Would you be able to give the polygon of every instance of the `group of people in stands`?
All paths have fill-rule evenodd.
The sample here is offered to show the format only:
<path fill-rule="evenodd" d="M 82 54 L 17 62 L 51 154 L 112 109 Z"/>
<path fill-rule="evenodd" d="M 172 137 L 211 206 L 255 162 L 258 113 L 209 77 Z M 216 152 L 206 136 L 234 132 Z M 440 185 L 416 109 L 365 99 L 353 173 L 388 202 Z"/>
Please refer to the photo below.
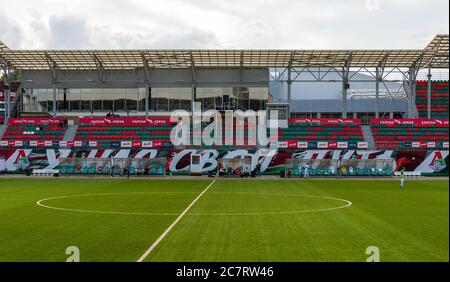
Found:
<path fill-rule="evenodd" d="M 223 164 L 220 160 L 217 167 L 216 175 L 220 177 L 233 177 L 250 178 L 254 178 L 262 175 L 261 168 L 261 164 L 260 166 L 259 162 L 253 171 L 249 166 L 245 166 L 234 168 L 230 166 L 226 169 Z M 213 175 L 213 173 L 210 173 L 211 178 Z"/>

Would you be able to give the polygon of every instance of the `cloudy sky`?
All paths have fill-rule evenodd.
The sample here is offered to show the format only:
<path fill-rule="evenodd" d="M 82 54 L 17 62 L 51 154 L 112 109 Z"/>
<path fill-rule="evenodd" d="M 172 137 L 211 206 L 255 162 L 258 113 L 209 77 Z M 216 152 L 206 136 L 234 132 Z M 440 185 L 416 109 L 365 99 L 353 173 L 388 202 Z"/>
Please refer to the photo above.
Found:
<path fill-rule="evenodd" d="M 254 48 L 258 49 L 277 48 L 307 49 L 410 48 L 423 48 L 436 33 L 449 33 L 449 0 L 230 0 L 38 0 L 15 0 L 2 3 L 0 11 L 0 40 L 13 49 L 56 49 L 175 48 Z"/>

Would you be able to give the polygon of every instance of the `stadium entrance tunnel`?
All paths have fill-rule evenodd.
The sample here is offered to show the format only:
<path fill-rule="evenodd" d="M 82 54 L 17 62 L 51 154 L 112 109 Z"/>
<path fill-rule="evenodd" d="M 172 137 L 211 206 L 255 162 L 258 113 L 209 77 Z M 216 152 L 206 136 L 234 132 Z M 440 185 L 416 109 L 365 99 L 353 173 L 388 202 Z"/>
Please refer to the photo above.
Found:
<path fill-rule="evenodd" d="M 348 200 L 332 197 L 312 195 L 265 193 L 212 192 L 207 192 L 186 215 L 193 216 L 249 216 L 323 212 L 332 211 L 350 207 L 352 203 Z M 39 206 L 57 211 L 101 214 L 120 215 L 163 216 L 178 216 L 198 193 L 192 192 L 125 192 L 121 193 L 86 194 L 62 196 L 43 199 L 36 202 Z"/>

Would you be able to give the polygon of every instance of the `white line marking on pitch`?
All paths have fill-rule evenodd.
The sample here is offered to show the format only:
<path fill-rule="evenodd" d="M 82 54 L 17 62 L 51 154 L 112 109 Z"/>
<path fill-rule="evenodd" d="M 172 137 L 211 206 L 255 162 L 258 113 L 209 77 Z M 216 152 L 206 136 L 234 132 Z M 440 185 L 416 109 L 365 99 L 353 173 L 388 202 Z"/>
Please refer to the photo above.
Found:
<path fill-rule="evenodd" d="M 178 216 L 178 213 L 150 213 L 134 212 L 112 211 L 83 210 L 79 209 L 64 208 L 47 205 L 43 203 L 52 200 L 78 197 L 99 196 L 122 195 L 158 194 L 191 194 L 196 192 L 125 192 L 123 193 L 110 193 L 88 194 L 70 195 L 54 197 L 39 200 L 35 203 L 41 207 L 56 210 L 76 212 L 87 213 L 107 214 L 126 215 L 160 216 Z M 210 195 L 217 194 L 253 195 L 285 196 L 294 197 L 304 197 L 317 198 L 341 201 L 347 204 L 343 206 L 329 208 L 294 211 L 258 212 L 238 213 L 204 213 L 196 214 L 190 213 L 189 216 L 250 216 L 265 215 L 286 214 L 307 213 L 329 211 L 345 208 L 352 206 L 352 202 L 344 199 L 329 197 L 309 195 L 293 194 L 256 193 L 231 192 L 211 192 Z"/>
<path fill-rule="evenodd" d="M 148 213 L 132 212 L 110 211 L 106 211 L 86 210 L 66 208 L 56 207 L 44 204 L 43 203 L 47 201 L 59 199 L 63 199 L 77 197 L 101 196 L 120 195 L 129 195 L 152 194 L 191 194 L 196 192 L 126 192 L 124 193 L 110 193 L 88 194 L 84 194 L 61 196 L 53 197 L 39 200 L 36 203 L 38 206 L 50 209 L 56 210 L 76 212 L 85 213 L 110 214 L 125 215 L 134 215 L 157 216 L 174 216 L 179 214 L 177 213 Z"/>
<path fill-rule="evenodd" d="M 157 246 L 165 237 L 170 231 L 184 216 L 195 203 L 208 191 L 211 186 L 215 183 L 216 179 L 214 179 L 189 205 L 177 218 L 162 234 L 150 247 L 137 261 L 138 262 L 143 262 L 145 259 Z"/>

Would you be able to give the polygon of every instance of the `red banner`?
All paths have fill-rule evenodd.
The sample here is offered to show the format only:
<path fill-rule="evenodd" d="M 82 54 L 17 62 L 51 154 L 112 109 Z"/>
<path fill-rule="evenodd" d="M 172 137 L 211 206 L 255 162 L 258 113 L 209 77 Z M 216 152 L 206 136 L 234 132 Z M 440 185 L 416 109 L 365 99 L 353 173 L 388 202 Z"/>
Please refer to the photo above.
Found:
<path fill-rule="evenodd" d="M 372 125 L 381 125 L 390 126 L 394 127 L 398 125 L 413 125 L 419 127 L 449 127 L 449 120 L 445 119 L 372 119 L 371 122 Z"/>
<path fill-rule="evenodd" d="M 358 119 L 354 119 L 334 118 L 330 119 L 314 118 L 290 118 L 289 120 L 289 124 L 297 124 L 308 123 L 329 124 L 360 124 L 362 120 Z"/>
<path fill-rule="evenodd" d="M 93 126 L 160 126 L 173 124 L 175 122 L 171 122 L 171 119 L 167 117 L 156 117 L 154 118 L 80 118 L 80 124 L 85 124 Z"/>
<path fill-rule="evenodd" d="M 8 122 L 9 125 L 29 124 L 33 124 L 36 125 L 41 124 L 58 125 L 64 122 L 64 118 L 10 118 Z"/>

